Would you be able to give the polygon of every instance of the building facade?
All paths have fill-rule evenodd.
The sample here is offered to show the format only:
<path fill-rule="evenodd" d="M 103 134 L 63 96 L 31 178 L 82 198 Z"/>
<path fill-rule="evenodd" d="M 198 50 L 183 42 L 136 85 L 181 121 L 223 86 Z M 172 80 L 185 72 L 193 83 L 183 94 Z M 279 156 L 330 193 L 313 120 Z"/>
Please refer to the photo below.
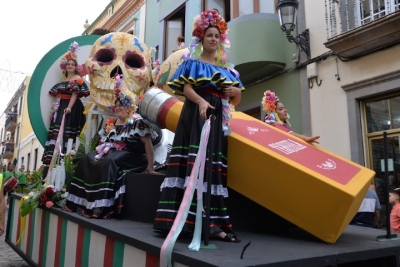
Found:
<path fill-rule="evenodd" d="M 17 156 L 20 168 L 23 164 L 25 166 L 25 170 L 30 171 L 39 169 L 41 165 L 41 160 L 43 153 L 44 149 L 37 138 L 32 128 L 32 125 L 29 117 L 27 104 L 28 90 L 24 90 L 23 97 L 24 101 L 22 101 L 22 108 L 21 131 L 19 150 Z M 29 88 L 30 77 L 28 76 L 26 79 L 26 88 Z"/>
<path fill-rule="evenodd" d="M 2 115 L 4 122 L 0 128 L 0 133 L 2 133 L 2 149 L 1 151 L 2 163 L 5 167 L 9 163 L 13 163 L 18 170 L 24 164 L 26 170 L 33 170 L 38 168 L 40 164 L 43 152 L 43 148 L 38 141 L 33 131 L 29 118 L 27 106 L 27 89 L 29 86 L 30 76 L 27 76 L 23 81 L 10 101 L 5 111 Z"/>
<path fill-rule="evenodd" d="M 295 131 L 307 134 L 311 133 L 309 94 L 307 77 L 305 68 L 301 69 L 295 67 L 298 62 L 293 62 L 293 56 L 297 53 L 296 46 L 287 41 L 284 34 L 280 29 L 279 20 L 275 8 L 277 0 L 178 0 L 162 1 L 158 0 L 146 1 L 124 1 L 112 1 L 92 24 L 85 30 L 84 34 L 90 34 L 95 28 L 103 28 L 115 31 L 131 31 L 134 24 L 133 33 L 146 43 L 148 47 L 156 48 L 152 60 L 159 59 L 162 63 L 170 55 L 177 45 L 176 41 L 178 36 L 184 36 L 186 47 L 191 41 L 193 21 L 196 15 L 205 10 L 216 8 L 228 23 L 229 29 L 228 37 L 232 44 L 229 54 L 231 62 L 236 65 L 246 89 L 242 96 L 242 101 L 236 109 L 242 111 L 260 119 L 265 115 L 261 107 L 261 101 L 264 91 L 268 90 L 275 91 L 288 108 L 291 116 L 291 123 Z M 298 15 L 298 26 L 304 28 L 304 9 L 300 9 Z M 110 8 L 114 12 L 107 12 Z"/>
<path fill-rule="evenodd" d="M 312 132 L 321 135 L 321 145 L 326 148 L 369 168 L 376 172 L 375 183 L 381 203 L 385 203 L 387 197 L 384 193 L 385 165 L 384 133 L 387 134 L 388 175 L 391 188 L 396 188 L 400 186 L 400 152 L 399 148 L 400 132 L 400 34 L 400 1 L 395 0 L 362 1 L 356 0 L 323 1 L 305 1 L 306 24 L 310 31 L 312 58 L 327 54 L 331 56 L 308 68 L 308 79 L 315 85 L 309 89 L 310 93 Z"/>

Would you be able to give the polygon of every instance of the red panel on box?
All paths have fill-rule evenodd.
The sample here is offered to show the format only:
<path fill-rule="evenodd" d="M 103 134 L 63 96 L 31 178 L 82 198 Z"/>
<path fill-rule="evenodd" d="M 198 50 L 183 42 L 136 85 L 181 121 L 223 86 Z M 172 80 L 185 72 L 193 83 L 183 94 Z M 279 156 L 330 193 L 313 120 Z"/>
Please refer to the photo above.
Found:
<path fill-rule="evenodd" d="M 298 141 L 289 137 L 278 130 L 267 126 L 265 123 L 261 122 L 239 119 L 232 119 L 230 122 L 230 126 L 233 132 L 258 144 L 285 157 L 302 165 L 307 168 L 320 174 L 334 181 L 344 185 L 348 183 L 361 169 L 360 168 L 332 155 L 319 150 L 310 144 Z"/>

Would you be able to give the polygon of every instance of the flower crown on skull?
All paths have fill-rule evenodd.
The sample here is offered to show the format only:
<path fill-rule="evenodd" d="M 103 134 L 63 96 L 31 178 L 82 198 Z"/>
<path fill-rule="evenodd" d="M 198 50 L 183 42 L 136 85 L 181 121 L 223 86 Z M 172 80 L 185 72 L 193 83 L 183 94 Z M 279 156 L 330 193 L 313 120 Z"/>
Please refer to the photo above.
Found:
<path fill-rule="evenodd" d="M 115 81 L 115 85 L 114 90 L 115 101 L 119 100 L 122 106 L 127 107 L 133 107 L 134 109 L 134 113 L 136 110 L 136 97 L 134 94 L 133 97 L 132 97 L 127 94 L 127 90 L 123 87 L 123 83 L 122 76 L 116 73 L 114 77 Z M 110 104 L 109 109 L 115 112 L 115 105 L 111 105 Z"/>
<path fill-rule="evenodd" d="M 77 50 L 79 49 L 79 45 L 78 43 L 74 41 L 69 47 L 68 51 L 61 57 L 60 62 L 60 68 L 63 70 L 65 70 L 67 65 L 68 60 L 73 60 L 77 62 Z M 82 66 L 78 65 L 76 67 L 79 72 L 83 71 L 82 70 Z"/>

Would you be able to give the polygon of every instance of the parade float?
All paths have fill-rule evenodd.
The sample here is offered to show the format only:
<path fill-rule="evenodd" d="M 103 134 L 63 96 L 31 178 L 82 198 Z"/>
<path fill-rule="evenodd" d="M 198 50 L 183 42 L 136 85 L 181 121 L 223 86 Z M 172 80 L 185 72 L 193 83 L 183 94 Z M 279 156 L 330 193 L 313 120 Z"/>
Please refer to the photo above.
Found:
<path fill-rule="evenodd" d="M 172 253 L 173 267 L 185 266 L 397 266 L 400 253 L 400 241 L 388 238 L 386 243 L 377 241 L 377 236 L 384 235 L 384 231 L 347 225 L 356 214 L 375 172 L 316 146 L 311 145 L 291 135 L 240 112 L 234 112 L 230 124 L 233 132 L 228 136 L 229 177 L 228 182 L 230 215 L 236 231 L 242 242 L 238 244 L 210 240 L 212 245 L 205 245 L 196 253 L 187 248 L 190 240 L 185 237 L 179 238 Z M 160 186 L 165 176 L 144 174 L 128 173 L 123 219 L 91 219 L 41 203 L 26 215 L 21 213 L 20 207 L 29 196 L 13 194 L 9 208 L 6 241 L 25 261 L 34 266 L 159 266 L 160 249 L 166 236 L 153 230 L 153 221 L 160 195 Z M 132 35 L 124 33 L 111 33 L 104 36 L 79 36 L 62 42 L 47 53 L 39 63 L 34 73 L 28 91 L 28 107 L 32 125 L 39 140 L 43 143 L 47 132 L 48 112 L 52 102 L 47 91 L 59 78 L 58 60 L 73 41 L 80 43 L 79 58 L 89 77 L 91 95 L 87 102 L 87 114 L 86 141 L 94 135 L 104 116 L 109 116 L 108 105 L 113 102 L 112 78 L 116 73 L 122 74 L 131 92 L 141 97 L 138 113 L 160 128 L 161 138 L 155 148 L 157 165 L 165 165 L 168 151 L 183 103 L 169 91 L 149 86 L 152 74 L 154 85 L 163 88 L 172 71 L 181 62 L 184 51 L 178 51 L 152 72 L 149 50 L 145 44 Z"/>

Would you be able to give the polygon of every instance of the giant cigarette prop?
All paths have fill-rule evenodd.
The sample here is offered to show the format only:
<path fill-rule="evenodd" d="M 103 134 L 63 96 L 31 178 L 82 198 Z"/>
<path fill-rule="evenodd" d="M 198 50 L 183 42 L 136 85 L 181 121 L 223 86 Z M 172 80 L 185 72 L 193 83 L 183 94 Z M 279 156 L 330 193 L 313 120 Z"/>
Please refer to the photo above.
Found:
<path fill-rule="evenodd" d="M 316 146 L 307 143 L 300 139 L 241 112 L 233 112 L 233 119 L 229 122 L 233 133 L 228 136 L 228 186 L 243 195 L 300 227 L 315 236 L 327 242 L 332 243 L 336 242 L 358 210 L 375 173 L 371 170 Z M 150 121 L 175 132 L 183 103 L 177 99 L 157 88 L 153 88 L 146 93 L 140 105 L 139 112 Z M 268 227 L 267 220 L 264 227 Z M 240 207 L 229 207 L 232 209 Z"/>

